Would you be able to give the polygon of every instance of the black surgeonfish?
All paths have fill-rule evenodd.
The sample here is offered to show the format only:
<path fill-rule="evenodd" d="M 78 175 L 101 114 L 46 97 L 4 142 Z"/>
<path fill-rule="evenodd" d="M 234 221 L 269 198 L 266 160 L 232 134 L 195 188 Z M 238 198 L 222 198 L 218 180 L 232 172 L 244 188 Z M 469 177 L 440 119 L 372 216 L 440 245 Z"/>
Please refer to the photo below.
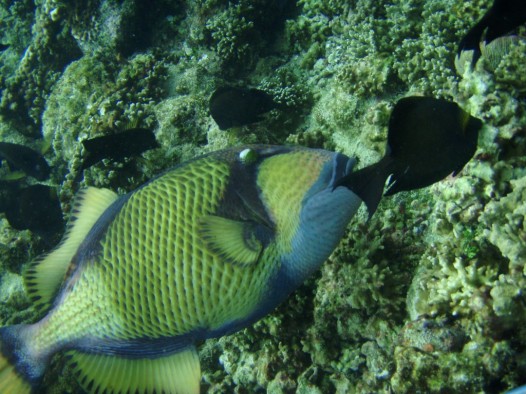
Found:
<path fill-rule="evenodd" d="M 232 87 L 220 87 L 212 95 L 209 102 L 209 108 L 212 117 L 222 131 L 233 127 L 237 127 L 257 122 L 262 120 L 262 115 L 271 110 L 277 106 L 270 95 L 261 90 Z"/>
<path fill-rule="evenodd" d="M 459 45 L 457 56 L 460 56 L 462 51 L 473 51 L 472 65 L 475 65 L 481 54 L 480 49 L 480 42 L 488 43 L 510 32 L 526 22 L 526 0 L 495 0 L 492 6 L 477 24 L 470 29 Z"/>
<path fill-rule="evenodd" d="M 5 182 L 1 184 L 0 199 L 0 212 L 3 212 L 11 227 L 17 230 L 29 230 L 45 237 L 52 237 L 61 231 L 64 227 L 63 217 L 60 204 L 55 189 L 46 185 L 42 185 L 38 184 L 25 187 L 21 187 L 17 184 L 12 182 Z"/>
<path fill-rule="evenodd" d="M 131 156 L 138 155 L 150 149 L 158 148 L 158 143 L 153 132 L 149 129 L 141 128 L 133 128 L 125 131 L 109 135 L 83 140 L 82 143 L 86 151 L 86 154 L 83 161 L 82 169 L 86 169 L 104 159 L 110 159 L 118 161 Z"/>
<path fill-rule="evenodd" d="M 337 185 L 346 185 L 365 202 L 370 215 L 374 213 L 381 198 L 386 180 L 391 174 L 386 195 L 392 195 L 400 191 L 416 189 L 430 185 L 452 173 L 456 175 L 473 156 L 477 147 L 478 132 L 483 125 L 481 121 L 462 110 L 456 103 L 445 100 L 428 97 L 406 97 L 396 103 L 389 120 L 386 154 L 379 162 L 350 174 L 340 180 Z"/>
<path fill-rule="evenodd" d="M 41 181 L 49 178 L 50 172 L 50 167 L 46 161 L 40 153 L 32 149 L 22 145 L 4 142 L 0 142 L 0 157 L 7 161 L 11 169 L 17 169 L 22 171 L 27 175 Z"/>

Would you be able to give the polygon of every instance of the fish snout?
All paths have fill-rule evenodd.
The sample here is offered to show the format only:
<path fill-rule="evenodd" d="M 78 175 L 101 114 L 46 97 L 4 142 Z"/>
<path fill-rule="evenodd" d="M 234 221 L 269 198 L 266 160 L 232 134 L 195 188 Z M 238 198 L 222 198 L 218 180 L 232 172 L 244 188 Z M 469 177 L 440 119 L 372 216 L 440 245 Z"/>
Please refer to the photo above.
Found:
<path fill-rule="evenodd" d="M 339 181 L 343 178 L 350 174 L 353 170 L 356 160 L 341 153 L 335 153 L 333 160 L 332 174 L 331 179 L 328 186 L 332 189 L 339 185 Z"/>

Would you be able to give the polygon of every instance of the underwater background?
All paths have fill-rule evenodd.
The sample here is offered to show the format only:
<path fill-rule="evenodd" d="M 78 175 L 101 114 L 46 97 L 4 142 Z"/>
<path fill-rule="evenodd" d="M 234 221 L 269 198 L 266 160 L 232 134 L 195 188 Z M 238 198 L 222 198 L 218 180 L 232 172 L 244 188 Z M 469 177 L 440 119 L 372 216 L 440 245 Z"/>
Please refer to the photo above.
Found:
<path fill-rule="evenodd" d="M 334 150 L 357 157 L 362 167 L 383 157 L 389 115 L 396 101 L 405 96 L 421 95 L 450 99 L 484 122 L 476 155 L 457 176 L 422 190 L 384 199 L 369 222 L 365 208 L 350 223 L 346 237 L 321 270 L 269 316 L 237 334 L 201 344 L 202 393 L 327 393 L 502 392 L 526 383 L 526 114 L 526 26 L 519 27 L 512 43 L 482 56 L 473 69 L 455 68 L 455 56 L 459 41 L 493 4 L 487 0 L 184 0 L 81 0 L 72 2 L 55 0 L 0 0 L 0 141 L 21 144 L 43 153 L 51 172 L 45 180 L 15 174 L 3 160 L 0 173 L 0 275 L 0 321 L 2 325 L 35 321 L 38 317 L 30 304 L 20 275 L 24 265 L 52 247 L 60 238 L 64 227 L 45 223 L 36 231 L 15 229 L 6 218 L 12 196 L 36 184 L 52 186 L 66 219 L 76 192 L 84 186 L 106 187 L 125 194 L 163 170 L 202 153 L 245 143 L 297 144 Z M 280 106 L 252 125 L 221 131 L 209 114 L 209 98 L 218 87 L 228 85 L 258 88 L 271 95 Z M 132 127 L 153 130 L 159 147 L 123 160 L 104 160 L 84 169 L 82 140 L 126 131 Z M 80 389 L 59 359 L 45 379 L 48 393 L 77 393 Z M 35 215 L 49 198 L 45 193 L 33 193 L 33 198 L 17 212 L 21 217 Z"/>

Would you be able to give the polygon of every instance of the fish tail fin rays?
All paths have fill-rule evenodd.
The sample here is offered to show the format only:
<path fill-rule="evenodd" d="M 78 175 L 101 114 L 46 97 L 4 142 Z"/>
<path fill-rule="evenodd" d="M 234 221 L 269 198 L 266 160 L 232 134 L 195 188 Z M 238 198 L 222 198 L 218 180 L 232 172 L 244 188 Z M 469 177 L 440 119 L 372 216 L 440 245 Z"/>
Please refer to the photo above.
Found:
<path fill-rule="evenodd" d="M 117 394 L 132 393 L 151 394 L 155 393 L 178 394 L 199 394 L 201 374 L 197 350 L 193 346 L 177 353 L 155 358 L 127 358 L 122 356 L 84 353 L 77 351 L 69 352 L 70 362 L 81 386 L 89 393 L 101 392 Z"/>
<path fill-rule="evenodd" d="M 73 207 L 72 216 L 68 224 L 65 235 L 57 247 L 49 253 L 33 261 L 24 272 L 24 279 L 29 295 L 37 308 L 42 310 L 47 309 L 66 275 L 72 259 L 81 243 L 103 212 L 117 199 L 117 195 L 111 190 L 90 187 L 79 192 L 77 196 Z"/>
<path fill-rule="evenodd" d="M 24 337 L 28 326 L 24 325 L 15 325 L 17 326 L 4 327 L 0 329 L 0 393 L 5 394 L 23 394 L 35 392 L 41 380 L 47 361 L 42 359 L 33 357 L 26 351 Z"/>
<path fill-rule="evenodd" d="M 370 219 L 376 210 L 382 197 L 386 181 L 390 174 L 392 163 L 390 157 L 385 157 L 381 160 L 374 164 L 353 172 L 343 177 L 335 183 L 335 187 L 340 186 L 346 187 L 358 196 L 366 205 Z M 396 174 L 392 174 L 394 178 Z"/>

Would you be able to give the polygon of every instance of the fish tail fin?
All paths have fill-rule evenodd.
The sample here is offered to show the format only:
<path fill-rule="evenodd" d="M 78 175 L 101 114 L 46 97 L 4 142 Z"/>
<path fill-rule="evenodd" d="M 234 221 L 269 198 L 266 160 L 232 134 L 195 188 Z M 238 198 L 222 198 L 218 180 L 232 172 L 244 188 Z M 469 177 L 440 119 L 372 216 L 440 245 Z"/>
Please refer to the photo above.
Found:
<path fill-rule="evenodd" d="M 29 354 L 26 348 L 26 342 L 24 338 L 26 337 L 28 325 L 17 325 L 0 328 L 0 393 L 5 394 L 23 394 L 32 392 L 39 384 L 44 372 L 47 361 L 44 364 L 40 358 L 36 359 Z"/>
<path fill-rule="evenodd" d="M 349 174 L 343 177 L 335 183 L 335 187 L 340 186 L 346 187 L 358 196 L 366 205 L 370 219 L 376 210 L 382 197 L 386 181 L 389 175 L 397 176 L 392 173 L 392 159 L 388 155 L 378 162 Z"/>

